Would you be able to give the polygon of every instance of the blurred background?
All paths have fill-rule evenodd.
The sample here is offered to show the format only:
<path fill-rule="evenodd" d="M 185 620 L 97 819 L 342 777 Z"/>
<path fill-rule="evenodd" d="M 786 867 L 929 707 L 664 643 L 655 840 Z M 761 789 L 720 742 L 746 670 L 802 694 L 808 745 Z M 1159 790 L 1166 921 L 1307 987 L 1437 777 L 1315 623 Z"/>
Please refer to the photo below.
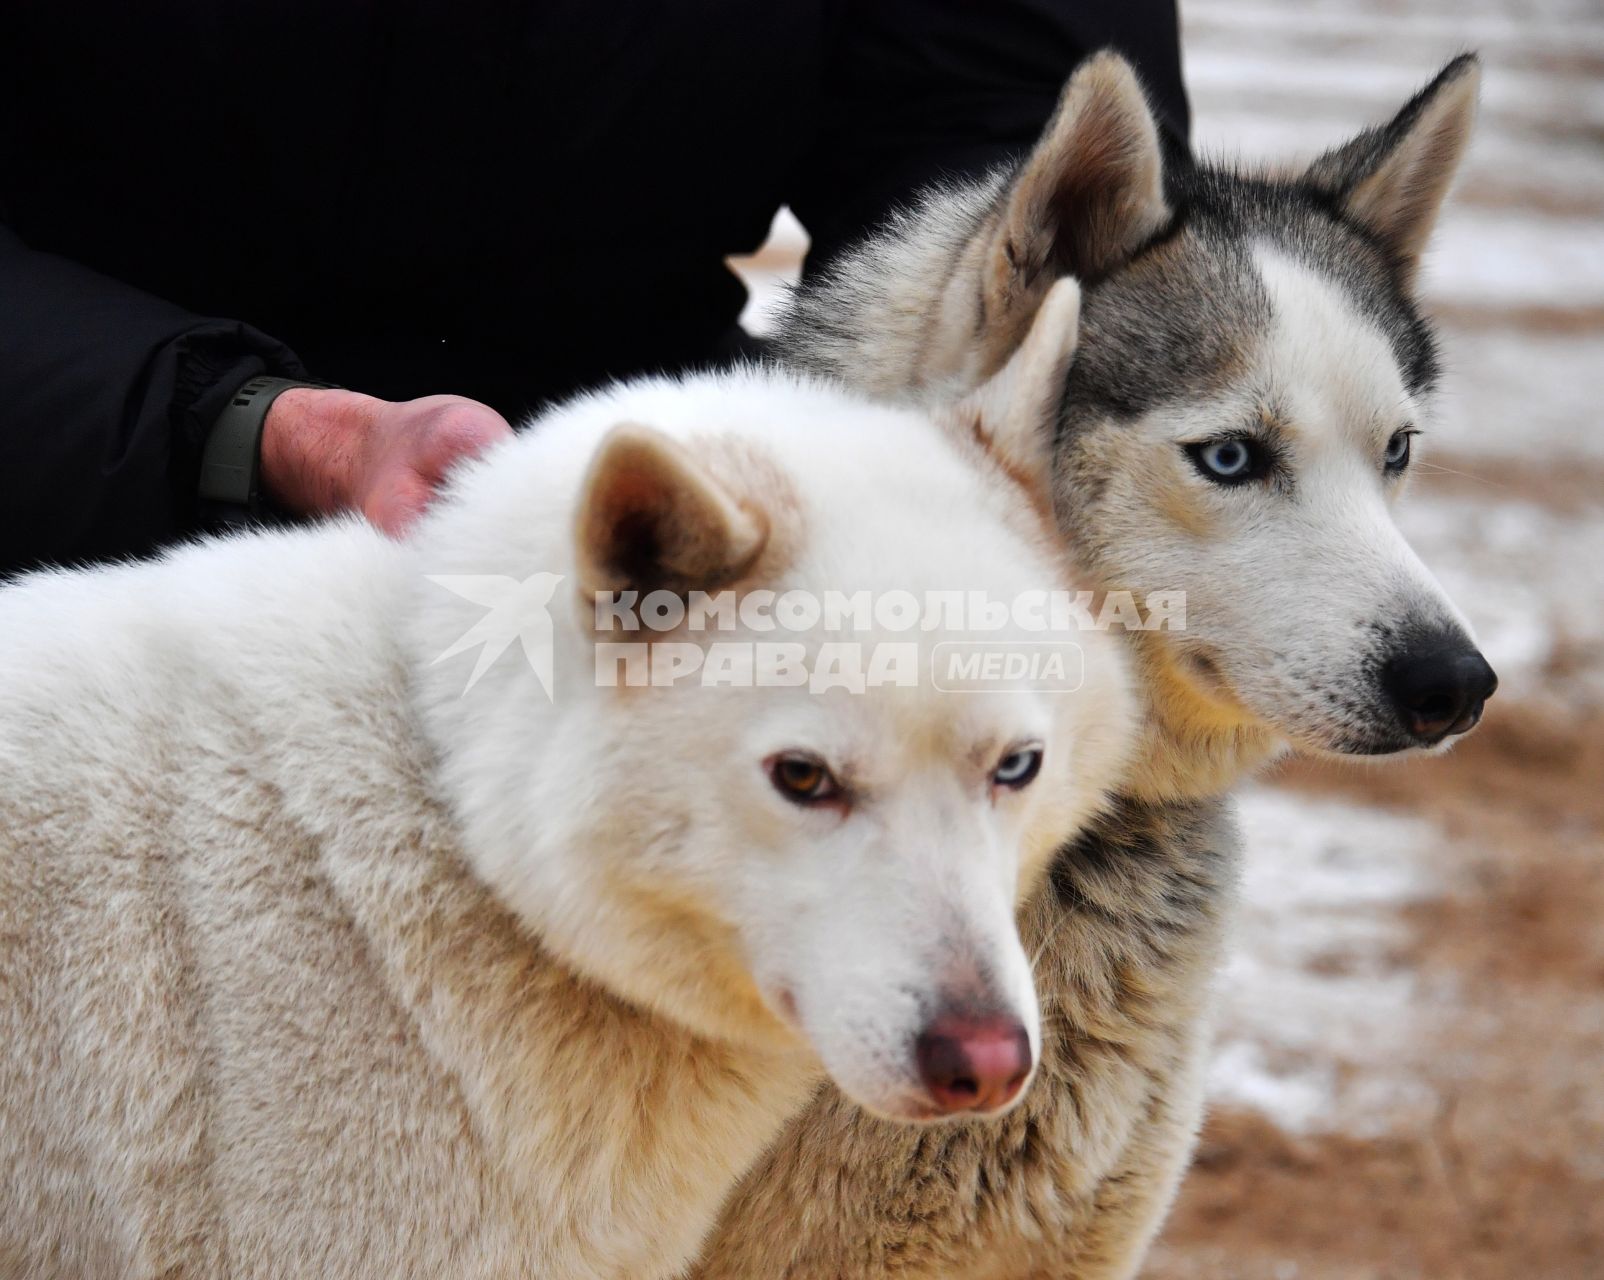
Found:
<path fill-rule="evenodd" d="M 1427 263 L 1424 292 L 1441 329 L 1448 371 L 1441 415 L 1428 431 L 1400 523 L 1473 623 L 1502 684 L 1481 729 L 1443 759 L 1366 767 L 1291 762 L 1241 795 L 1247 850 L 1242 920 L 1224 980 L 1210 1119 L 1177 1207 L 1143 1274 L 1155 1280 L 1382 1280 L 1393 1277 L 1535 1280 L 1604 1277 L 1604 2 L 1590 0 L 1181 0 L 1187 74 L 1199 152 L 1254 161 L 1297 162 L 1389 115 L 1457 51 L 1478 49 L 1486 61 L 1481 116 L 1469 160 Z M 756 327 L 806 245 L 800 229 L 783 214 L 767 246 L 736 266 L 756 287 L 747 320 Z"/>
<path fill-rule="evenodd" d="M 1443 403 L 1400 517 L 1407 535 L 1471 619 L 1502 683 L 1482 729 L 1448 757 L 1396 768 L 1293 764 L 1244 796 L 1248 859 L 1242 936 L 1224 979 L 1224 1016 L 1213 1076 L 1213 1111 L 1190 1179 L 1147 1273 L 1157 1278 L 1604 1277 L 1604 482 L 1604 7 L 1596 0 L 1299 0 L 1181 0 L 1189 83 L 1201 151 L 1256 157 L 1308 157 L 1363 122 L 1380 120 L 1455 51 L 1476 48 L 1486 60 L 1481 115 L 1466 169 L 1426 264 L 1425 297 L 1440 324 L 1448 371 Z"/>

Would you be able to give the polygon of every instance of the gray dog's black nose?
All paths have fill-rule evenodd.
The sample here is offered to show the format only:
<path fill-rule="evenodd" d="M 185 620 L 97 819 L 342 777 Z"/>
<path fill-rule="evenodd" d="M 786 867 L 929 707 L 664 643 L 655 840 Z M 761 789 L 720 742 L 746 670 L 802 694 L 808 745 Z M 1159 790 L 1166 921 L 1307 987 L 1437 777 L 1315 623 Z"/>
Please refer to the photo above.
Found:
<path fill-rule="evenodd" d="M 1478 650 L 1459 645 L 1409 651 L 1390 660 L 1383 671 L 1383 684 L 1408 734 L 1427 746 L 1451 735 L 1465 733 L 1479 722 L 1485 702 L 1497 688 L 1497 676 Z"/>

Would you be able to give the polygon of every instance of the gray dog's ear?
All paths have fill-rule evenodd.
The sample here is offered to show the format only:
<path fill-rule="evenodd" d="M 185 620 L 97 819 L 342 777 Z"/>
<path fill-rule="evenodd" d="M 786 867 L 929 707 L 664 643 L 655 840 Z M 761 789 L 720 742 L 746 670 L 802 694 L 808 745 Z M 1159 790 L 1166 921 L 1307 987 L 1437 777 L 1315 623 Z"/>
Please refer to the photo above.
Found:
<path fill-rule="evenodd" d="M 973 441 L 1033 498 L 1050 507 L 1052 440 L 1057 411 L 1078 342 L 1081 293 L 1078 281 L 1066 277 L 1052 284 L 1020 345 L 998 372 L 956 404 L 943 418 L 958 435 Z"/>
<path fill-rule="evenodd" d="M 632 422 L 613 427 L 601 444 L 584 483 L 575 529 L 581 584 L 588 591 L 711 590 L 734 582 L 748 569 L 766 544 L 768 532 L 764 517 L 739 503 L 691 452 L 661 432 Z"/>
<path fill-rule="evenodd" d="M 1337 198 L 1346 212 L 1378 237 L 1396 263 L 1405 287 L 1412 285 L 1422 253 L 1467 144 L 1474 119 L 1480 76 L 1479 60 L 1471 53 L 1454 59 L 1386 125 L 1366 130 L 1348 143 L 1321 156 L 1306 170 L 1304 181 Z"/>
<path fill-rule="evenodd" d="M 1094 56 L 1077 69 L 1064 90 L 1054 116 L 1010 188 L 991 263 L 995 288 L 1006 295 L 1064 274 L 1090 281 L 1119 265 L 1168 222 L 1158 130 L 1135 73 L 1123 58 L 1107 52 Z"/>

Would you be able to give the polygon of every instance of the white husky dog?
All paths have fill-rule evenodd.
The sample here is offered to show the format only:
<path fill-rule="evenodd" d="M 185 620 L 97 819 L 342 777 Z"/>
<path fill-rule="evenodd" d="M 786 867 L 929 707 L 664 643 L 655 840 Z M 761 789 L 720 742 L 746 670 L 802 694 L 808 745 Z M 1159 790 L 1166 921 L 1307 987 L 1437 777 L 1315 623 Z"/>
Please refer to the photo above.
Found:
<path fill-rule="evenodd" d="M 824 385 L 759 372 L 630 386 L 575 402 L 463 471 L 410 544 L 393 544 L 356 521 L 189 546 L 151 564 L 29 577 L 0 593 L 0 1276 L 656 1277 L 685 1267 L 732 1182 L 827 1074 L 860 1104 L 900 1121 L 999 1113 L 1021 1095 L 1038 1053 L 1041 1023 L 1013 914 L 1053 850 L 1095 810 L 1120 769 L 1131 711 L 1118 648 L 1107 635 L 1080 634 L 1085 680 L 1075 695 L 1016 681 L 970 697 L 892 683 L 863 690 L 607 683 L 594 592 L 856 592 L 982 590 L 994 599 L 1067 584 L 1063 553 L 1042 512 L 1048 457 L 1034 430 L 1073 349 L 1079 291 L 1066 284 L 1008 367 L 940 426 L 920 410 L 870 407 Z M 683 625 L 654 639 L 709 651 L 713 641 Z M 743 612 L 720 643 L 768 638 Z M 818 622 L 798 639 L 810 659 L 831 640 Z"/>

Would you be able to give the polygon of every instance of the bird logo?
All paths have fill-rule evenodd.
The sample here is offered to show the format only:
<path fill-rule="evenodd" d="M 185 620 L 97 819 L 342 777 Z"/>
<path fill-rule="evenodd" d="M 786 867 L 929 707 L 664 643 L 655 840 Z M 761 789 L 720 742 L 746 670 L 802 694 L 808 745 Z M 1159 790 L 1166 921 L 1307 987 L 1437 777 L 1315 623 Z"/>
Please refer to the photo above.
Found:
<path fill-rule="evenodd" d="M 488 610 L 484 616 L 434 660 L 436 664 L 479 646 L 480 652 L 464 690 L 466 695 L 516 639 L 549 701 L 553 699 L 553 624 L 548 606 L 563 575 L 539 571 L 521 581 L 510 576 L 489 574 L 427 575 L 429 581 Z"/>

